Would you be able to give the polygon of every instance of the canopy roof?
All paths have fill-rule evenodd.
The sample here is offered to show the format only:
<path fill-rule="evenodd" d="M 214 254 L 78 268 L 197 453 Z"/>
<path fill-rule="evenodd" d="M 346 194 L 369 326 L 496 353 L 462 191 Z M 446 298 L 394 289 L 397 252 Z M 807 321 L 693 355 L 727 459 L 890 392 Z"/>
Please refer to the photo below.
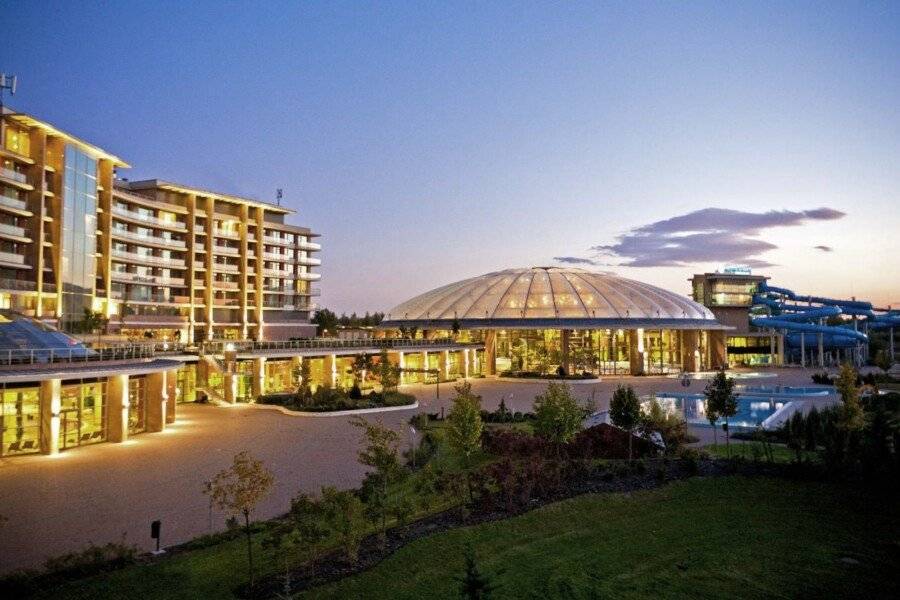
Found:
<path fill-rule="evenodd" d="M 502 270 L 460 281 L 424 293 L 394 307 L 386 315 L 381 327 L 449 328 L 456 321 L 461 328 L 591 328 L 608 327 L 628 328 L 723 329 L 708 309 L 684 296 L 653 286 L 607 273 L 596 272 L 578 268 L 533 267 Z"/>

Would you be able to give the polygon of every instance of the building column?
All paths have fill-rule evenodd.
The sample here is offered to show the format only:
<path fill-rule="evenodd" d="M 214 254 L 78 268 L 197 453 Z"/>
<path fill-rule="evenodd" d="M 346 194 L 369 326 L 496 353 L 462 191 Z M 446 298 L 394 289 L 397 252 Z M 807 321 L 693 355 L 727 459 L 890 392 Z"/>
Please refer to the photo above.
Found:
<path fill-rule="evenodd" d="M 644 372 L 644 357 L 643 334 L 643 329 L 638 329 L 628 331 L 630 375 L 642 375 Z"/>
<path fill-rule="evenodd" d="M 440 352 L 439 357 L 439 361 L 440 377 L 445 380 L 449 378 L 449 372 L 450 366 L 449 353 L 448 349 Z"/>
<path fill-rule="evenodd" d="M 712 330 L 708 332 L 710 352 L 710 362 L 713 368 L 718 369 L 727 367 L 727 357 L 726 334 L 725 330 Z"/>
<path fill-rule="evenodd" d="M 167 394 L 166 375 L 166 371 L 162 371 L 149 374 L 145 376 L 147 409 L 146 407 L 146 432 L 157 432 L 164 431 L 166 420 Z"/>
<path fill-rule="evenodd" d="M 178 369 L 173 369 L 166 372 L 166 390 L 167 394 L 166 421 L 167 424 L 175 423 L 176 418 L 176 407 L 178 392 Z"/>
<path fill-rule="evenodd" d="M 325 377 L 328 378 L 330 387 L 334 388 L 337 384 L 337 360 L 335 354 L 330 354 L 325 356 Z"/>
<path fill-rule="evenodd" d="M 125 375 L 113 375 L 108 378 L 107 389 L 108 412 L 107 417 L 107 440 L 111 442 L 125 442 L 128 438 L 129 394 L 129 377 Z"/>
<path fill-rule="evenodd" d="M 469 378 L 470 366 L 470 350 L 467 348 L 462 351 L 463 363 L 464 368 L 463 371 L 463 376 L 466 380 Z"/>
<path fill-rule="evenodd" d="M 682 369 L 687 372 L 698 372 L 698 366 L 699 334 L 697 330 L 684 330 L 682 333 Z"/>
<path fill-rule="evenodd" d="M 403 385 L 406 381 L 406 375 L 403 370 L 405 367 L 405 353 L 401 351 L 397 353 L 397 366 L 400 370 L 398 381 L 399 385 Z M 390 357 L 390 354 L 387 355 Z"/>
<path fill-rule="evenodd" d="M 570 330 L 566 329 L 562 329 L 560 332 L 561 356 L 561 365 L 567 374 L 569 374 L 570 368 L 570 358 L 569 354 L 570 336 Z"/>
<path fill-rule="evenodd" d="M 253 366 L 252 371 L 251 389 L 252 399 L 254 401 L 266 393 L 265 386 L 265 368 L 266 358 L 254 358 L 252 362 Z"/>
<path fill-rule="evenodd" d="M 486 375 L 496 375 L 496 332 L 493 330 L 488 330 L 485 334 L 484 343 L 485 347 L 483 359 L 484 363 L 483 370 Z"/>
<path fill-rule="evenodd" d="M 40 422 L 41 428 L 40 449 L 43 454 L 54 455 L 59 452 L 59 441 L 61 398 L 61 379 L 56 379 L 40 381 Z"/>
<path fill-rule="evenodd" d="M 776 340 L 776 344 L 777 350 L 776 349 L 777 363 L 778 366 L 783 366 L 784 364 L 785 342 L 785 338 L 783 334 L 777 334 Z"/>
<path fill-rule="evenodd" d="M 424 383 L 428 380 L 428 375 L 427 370 L 429 369 L 429 355 L 428 351 L 422 351 L 422 369 L 427 372 L 422 373 L 422 382 Z"/>

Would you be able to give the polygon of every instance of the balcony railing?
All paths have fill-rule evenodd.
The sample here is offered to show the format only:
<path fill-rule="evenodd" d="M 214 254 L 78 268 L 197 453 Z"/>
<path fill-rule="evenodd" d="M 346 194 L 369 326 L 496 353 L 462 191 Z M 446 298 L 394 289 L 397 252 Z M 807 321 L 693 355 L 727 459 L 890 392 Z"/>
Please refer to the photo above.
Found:
<path fill-rule="evenodd" d="M 120 346 L 95 350 L 84 347 L 67 347 L 34 349 L 0 348 L 0 366 L 13 366 L 56 363 L 79 363 L 145 359 L 154 357 L 155 349 L 153 345 L 136 345 L 132 346 Z"/>
<path fill-rule="evenodd" d="M 264 269 L 263 273 L 265 277 L 277 278 L 292 279 L 297 279 L 293 271 L 282 270 L 274 269 Z"/>
<path fill-rule="evenodd" d="M 306 272 L 302 272 L 297 274 L 297 278 L 301 280 L 308 281 L 317 281 L 321 279 L 321 274 L 319 273 Z"/>
<path fill-rule="evenodd" d="M 297 259 L 292 255 L 282 254 L 270 252 L 263 252 L 264 259 L 268 260 L 284 262 L 293 262 Z"/>
<path fill-rule="evenodd" d="M 15 291 L 37 291 L 37 283 L 34 281 L 21 280 L 4 278 L 0 278 L 0 289 Z M 45 291 L 51 291 L 46 289 L 48 284 L 44 284 Z"/>
<path fill-rule="evenodd" d="M 25 265 L 25 256 L 23 255 L 8 252 L 4 252 L 0 251 L 0 262 Z"/>
<path fill-rule="evenodd" d="M 16 226 L 0 223 L 0 233 L 2 233 L 13 236 L 26 238 L 29 237 L 28 231 L 24 228 Z"/>
<path fill-rule="evenodd" d="M 152 243 L 169 246 L 181 249 L 186 249 L 186 241 L 143 234 L 118 228 L 112 228 L 112 235 L 121 237 L 135 241 L 139 243 Z"/>
<path fill-rule="evenodd" d="M 304 265 L 315 266 L 321 265 L 321 259 L 310 257 L 298 257 L 297 262 Z"/>
<path fill-rule="evenodd" d="M 408 339 L 400 338 L 378 339 L 373 338 L 353 340 L 348 340 L 329 338 L 312 338 L 299 340 L 262 342 L 252 341 L 214 341 L 202 343 L 203 351 L 209 353 L 222 353 L 226 347 L 241 352 L 248 352 L 260 350 L 295 350 L 309 349 L 334 350 L 360 348 L 397 349 L 442 347 L 451 346 L 458 349 L 475 348 L 482 348 L 484 344 L 480 342 L 465 343 L 456 341 L 451 338 L 441 339 Z"/>
<path fill-rule="evenodd" d="M 219 289 L 236 290 L 240 288 L 238 282 L 226 281 L 213 281 L 213 287 Z"/>
<path fill-rule="evenodd" d="M 184 230 L 186 229 L 186 223 L 179 221 L 171 221 L 133 211 L 117 206 L 113 206 L 112 209 L 113 214 L 164 227 L 169 227 Z"/>
<path fill-rule="evenodd" d="M 304 250 L 317 251 L 321 250 L 321 244 L 316 243 L 312 242 L 305 242 L 301 241 L 296 243 L 297 247 Z"/>
<path fill-rule="evenodd" d="M 150 285 L 164 285 L 169 286 L 184 287 L 185 283 L 184 278 L 178 278 L 149 275 L 144 275 L 136 273 L 117 271 L 112 271 L 111 275 L 113 279 L 125 280 L 129 282 Z"/>
<path fill-rule="evenodd" d="M 237 273 L 241 270 L 240 266 L 227 263 L 213 262 L 213 271 L 223 271 L 227 273 Z"/>
<path fill-rule="evenodd" d="M 185 260 L 180 259 L 140 254 L 121 250 L 113 249 L 111 254 L 115 258 L 120 258 L 130 260 L 148 262 L 168 267 L 177 268 L 184 268 L 186 264 Z"/>
<path fill-rule="evenodd" d="M 18 172 L 14 170 L 0 167 L 0 175 L 9 179 L 23 183 L 27 183 L 27 178 L 26 174 Z"/>
<path fill-rule="evenodd" d="M 218 228 L 214 228 L 213 231 L 215 236 L 227 238 L 232 239 L 240 239 L 240 231 L 232 231 Z"/>
<path fill-rule="evenodd" d="M 223 254 L 234 255 L 240 255 L 240 249 L 234 247 L 219 245 L 213 245 L 213 251 L 217 253 Z"/>
<path fill-rule="evenodd" d="M 0 194 L 0 205 L 19 210 L 27 211 L 27 204 L 23 201 L 5 194 Z"/>

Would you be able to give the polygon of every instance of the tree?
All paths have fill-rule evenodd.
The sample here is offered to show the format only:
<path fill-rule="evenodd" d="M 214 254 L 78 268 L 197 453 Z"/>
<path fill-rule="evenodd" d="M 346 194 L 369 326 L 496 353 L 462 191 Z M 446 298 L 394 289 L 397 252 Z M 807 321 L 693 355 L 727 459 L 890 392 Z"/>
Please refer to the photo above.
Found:
<path fill-rule="evenodd" d="M 84 333 L 91 333 L 96 331 L 97 335 L 97 341 L 100 342 L 102 334 L 108 322 L 108 318 L 101 312 L 93 311 L 85 307 L 80 324 L 80 327 Z"/>
<path fill-rule="evenodd" d="M 706 387 L 704 393 L 706 398 L 708 417 L 711 411 L 725 418 L 726 447 L 728 455 L 730 456 L 730 432 L 728 419 L 736 414 L 737 408 L 737 396 L 734 392 L 735 379 L 727 377 L 725 370 L 720 369 Z"/>
<path fill-rule="evenodd" d="M 610 402 L 609 414 L 613 425 L 628 431 L 629 437 L 628 445 L 629 449 L 629 460 L 632 460 L 633 432 L 640 422 L 641 418 L 640 402 L 632 387 L 619 385 L 615 391 Z"/>
<path fill-rule="evenodd" d="M 469 470 L 472 455 L 480 449 L 483 426 L 481 415 L 481 397 L 473 393 L 470 382 L 464 382 L 454 387 L 456 395 L 452 400 L 452 405 L 447 417 L 447 438 L 451 449 L 463 458 L 464 465 L 466 469 L 466 484 L 470 501 L 472 497 L 471 482 Z"/>
<path fill-rule="evenodd" d="M 475 554 L 471 544 L 467 544 L 464 551 L 465 569 L 464 575 L 457 580 L 460 582 L 460 593 L 462 598 L 474 600 L 486 600 L 490 598 L 492 593 L 497 587 L 491 583 L 491 578 L 486 574 L 481 572 L 477 565 Z"/>
<path fill-rule="evenodd" d="M 327 537 L 328 531 L 324 524 L 324 511 L 321 504 L 306 494 L 300 493 L 291 502 L 291 508 L 286 518 L 277 522 L 271 527 L 268 537 L 263 540 L 263 545 L 278 550 L 284 562 L 285 573 L 284 598 L 291 598 L 290 566 L 300 551 L 306 550 L 309 557 L 311 568 L 314 572 L 320 542 Z"/>
<path fill-rule="evenodd" d="M 351 366 L 356 384 L 361 387 L 365 382 L 366 374 L 372 371 L 373 367 L 373 362 L 371 354 L 356 354 Z"/>
<path fill-rule="evenodd" d="M 848 363 L 844 363 L 835 382 L 835 387 L 842 400 L 841 415 L 840 423 L 846 430 L 857 430 L 862 428 L 863 424 L 863 415 L 859 400 L 859 390 L 856 384 L 858 377 L 856 370 Z"/>
<path fill-rule="evenodd" d="M 324 519 L 329 528 L 336 536 L 349 562 L 355 563 L 358 555 L 359 545 L 365 530 L 364 506 L 360 499 L 350 491 L 340 491 L 333 487 L 322 487 L 322 505 Z"/>
<path fill-rule="evenodd" d="M 396 391 L 399 381 L 399 377 L 400 373 L 399 368 L 392 364 L 389 360 L 387 350 L 383 349 L 379 355 L 379 360 L 376 371 L 384 393 Z"/>
<path fill-rule="evenodd" d="M 337 317 L 334 312 L 326 308 L 320 308 L 315 313 L 311 320 L 317 327 L 317 335 L 321 337 L 332 335 L 337 331 L 339 322 Z"/>
<path fill-rule="evenodd" d="M 535 420 L 534 427 L 536 433 L 553 443 L 557 448 L 557 454 L 562 445 L 570 440 L 582 428 L 583 418 L 583 411 L 566 383 L 549 382 L 546 391 L 535 398 L 534 405 Z"/>
<path fill-rule="evenodd" d="M 254 584 L 254 577 L 250 517 L 259 502 L 269 494 L 274 483 L 274 476 L 260 461 L 253 459 L 248 451 L 243 451 L 234 456 L 233 465 L 215 475 L 204 492 L 210 494 L 217 507 L 228 512 L 232 517 L 243 516 L 247 543 L 249 580 L 251 589 Z"/>
<path fill-rule="evenodd" d="M 405 474 L 400 461 L 398 450 L 399 436 L 394 430 L 388 428 L 380 421 L 370 422 L 357 416 L 350 424 L 363 430 L 362 446 L 358 454 L 358 460 L 361 464 L 375 469 L 367 474 L 362 487 L 362 492 L 367 504 L 367 509 L 379 526 L 380 537 L 383 544 L 386 537 L 387 517 L 392 510 L 388 490 L 390 484 L 400 481 Z"/>

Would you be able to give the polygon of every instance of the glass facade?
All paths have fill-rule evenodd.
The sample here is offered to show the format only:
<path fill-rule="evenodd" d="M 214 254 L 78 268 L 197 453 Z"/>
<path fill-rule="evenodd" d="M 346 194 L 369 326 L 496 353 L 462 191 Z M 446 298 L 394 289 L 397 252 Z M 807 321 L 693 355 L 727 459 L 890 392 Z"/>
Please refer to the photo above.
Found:
<path fill-rule="evenodd" d="M 2 393 L 2 402 L 0 402 L 0 456 L 14 455 L 39 452 L 41 432 L 40 421 L 40 395 L 39 388 L 33 387 L 23 388 L 3 388 Z"/>
<path fill-rule="evenodd" d="M 293 384 L 293 366 L 292 361 L 288 360 L 270 361 L 266 361 L 264 365 L 264 393 L 277 393 L 294 391 L 295 387 Z"/>
<path fill-rule="evenodd" d="M 129 434 L 139 433 L 145 431 L 146 427 L 146 388 L 144 378 L 133 377 L 129 379 L 129 397 L 128 428 Z"/>
<path fill-rule="evenodd" d="M 61 386 L 60 399 L 59 449 L 63 450 L 82 445 L 101 442 L 106 439 L 108 406 L 105 382 L 92 381 Z"/>
<path fill-rule="evenodd" d="M 727 349 L 729 366 L 765 366 L 772 365 L 774 361 L 772 353 L 772 340 L 768 337 L 744 336 L 728 336 L 727 341 Z"/>
<path fill-rule="evenodd" d="M 63 283 L 62 294 L 62 320 L 70 322 L 82 318 L 84 309 L 91 309 L 96 273 L 97 185 L 97 162 L 72 145 L 66 145 L 65 160 L 61 261 Z"/>
<path fill-rule="evenodd" d="M 196 401 L 196 366 L 193 364 L 185 364 L 177 370 L 176 397 L 176 403 L 186 403 Z"/>

